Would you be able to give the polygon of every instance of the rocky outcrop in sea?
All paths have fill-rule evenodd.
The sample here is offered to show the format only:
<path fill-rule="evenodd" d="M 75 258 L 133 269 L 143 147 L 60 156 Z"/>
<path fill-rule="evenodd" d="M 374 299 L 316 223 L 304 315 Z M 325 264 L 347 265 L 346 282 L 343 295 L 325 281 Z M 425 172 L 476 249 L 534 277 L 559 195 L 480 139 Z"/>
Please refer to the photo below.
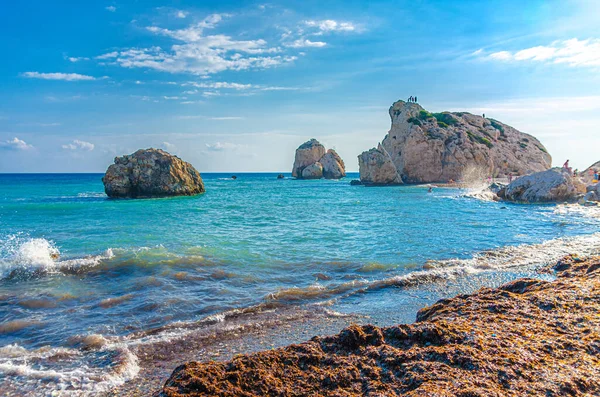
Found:
<path fill-rule="evenodd" d="M 193 195 L 205 192 L 204 185 L 200 174 L 191 164 L 182 160 L 176 156 L 170 154 L 163 150 L 150 148 L 151 149 L 141 149 L 130 155 L 115 158 L 114 164 L 109 166 L 102 180 L 104 184 L 106 194 L 113 198 L 143 198 Z"/>
<path fill-rule="evenodd" d="M 498 196 L 505 200 L 519 202 L 538 203 L 574 202 L 586 193 L 586 186 L 579 179 L 575 177 L 567 170 L 560 168 L 554 168 L 547 170 L 520 177 L 498 192 Z"/>
<path fill-rule="evenodd" d="M 332 149 L 326 150 L 324 146 L 315 139 L 311 139 L 300 146 L 296 149 L 295 159 L 292 172 L 293 177 L 299 179 L 319 179 L 323 178 L 330 179 L 339 179 L 346 176 L 344 163 L 340 156 Z"/>
<path fill-rule="evenodd" d="M 380 143 L 377 147 L 365 152 L 358 156 L 359 164 L 360 180 L 363 185 L 372 186 L 399 185 L 403 183 L 402 179 L 399 174 L 390 156 Z"/>
<path fill-rule="evenodd" d="M 382 328 L 371 325 L 349 327 L 336 336 L 314 337 L 309 341 L 277 349 L 238 356 L 227 362 L 190 362 L 176 368 L 158 395 L 163 397 L 238 396 L 415 396 L 585 396 L 600 395 L 600 315 L 600 257 L 585 259 L 570 255 L 542 272 L 556 273 L 556 281 L 522 278 L 495 289 L 482 289 L 475 293 L 442 300 L 419 311 L 416 323 Z"/>
<path fill-rule="evenodd" d="M 381 143 L 402 181 L 406 183 L 422 183 L 455 181 L 469 179 L 470 174 L 480 179 L 489 176 L 503 177 L 509 174 L 516 176 L 547 170 L 551 165 L 551 157 L 539 140 L 496 120 L 464 112 L 452 112 L 430 113 L 416 103 L 397 101 L 390 107 L 391 129 Z M 389 163 L 380 148 L 363 153 L 359 157 L 360 174 L 366 177 L 380 173 L 376 168 L 384 166 L 389 169 Z M 377 156 L 379 161 L 366 161 L 370 156 Z M 386 170 L 384 174 L 395 175 Z"/>

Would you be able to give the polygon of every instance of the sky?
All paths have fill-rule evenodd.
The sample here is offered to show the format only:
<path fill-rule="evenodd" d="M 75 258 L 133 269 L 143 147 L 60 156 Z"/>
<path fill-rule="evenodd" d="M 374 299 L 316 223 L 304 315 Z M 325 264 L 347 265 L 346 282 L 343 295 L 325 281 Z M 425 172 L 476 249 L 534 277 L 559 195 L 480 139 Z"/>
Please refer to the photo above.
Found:
<path fill-rule="evenodd" d="M 160 147 L 190 162 L 201 172 L 291 172 L 295 148 L 312 137 L 341 154 L 349 171 L 358 171 L 357 155 L 381 142 L 390 127 L 388 109 L 393 102 L 416 94 L 421 105 L 429 111 L 466 111 L 494 118 L 540 138 L 559 167 L 567 158 L 575 168 L 583 169 L 600 159 L 600 0 L 505 0 L 287 1 L 283 2 L 155 0 L 21 1 L 0 4 L 0 50 L 4 55 L 0 67 L 0 172 L 104 172 L 116 156 L 132 153 L 139 148 Z"/>

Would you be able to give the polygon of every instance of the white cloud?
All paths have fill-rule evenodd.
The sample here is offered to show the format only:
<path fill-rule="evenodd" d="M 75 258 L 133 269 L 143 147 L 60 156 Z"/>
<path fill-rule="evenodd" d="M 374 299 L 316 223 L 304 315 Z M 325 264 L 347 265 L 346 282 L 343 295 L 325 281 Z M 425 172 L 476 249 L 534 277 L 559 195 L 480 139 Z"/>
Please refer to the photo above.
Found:
<path fill-rule="evenodd" d="M 89 58 L 85 57 L 67 57 L 66 59 L 74 63 L 82 61 L 89 60 Z"/>
<path fill-rule="evenodd" d="M 145 28 L 151 32 L 171 37 L 184 42 L 193 42 L 201 40 L 204 36 L 203 35 L 204 29 L 213 29 L 223 18 L 228 16 L 228 14 L 212 14 L 205 18 L 201 21 L 184 29 L 172 30 L 161 28 L 154 26 Z"/>
<path fill-rule="evenodd" d="M 85 75 L 74 73 L 51 73 L 29 72 L 25 72 L 21 74 L 23 77 L 50 80 L 76 81 L 85 81 L 96 80 L 96 78 L 92 76 Z"/>
<path fill-rule="evenodd" d="M 255 87 L 251 84 L 245 84 L 226 82 L 188 82 L 181 85 L 184 86 L 192 86 L 198 88 L 226 89 L 243 90 L 249 89 Z"/>
<path fill-rule="evenodd" d="M 166 100 L 186 100 L 187 98 L 188 97 L 171 96 L 164 96 L 162 97 Z"/>
<path fill-rule="evenodd" d="M 340 22 L 333 20 L 307 20 L 305 22 L 306 26 L 318 28 L 321 32 L 337 32 L 344 31 L 349 32 L 358 30 L 358 27 L 352 23 L 348 22 Z"/>
<path fill-rule="evenodd" d="M 320 41 L 312 41 L 308 39 L 298 39 L 290 43 L 284 44 L 286 47 L 295 48 L 301 48 L 314 47 L 319 48 L 323 47 L 327 45 L 327 43 Z"/>
<path fill-rule="evenodd" d="M 102 60 L 110 59 L 115 58 L 119 55 L 119 52 L 115 51 L 111 51 L 113 52 L 106 53 L 102 55 L 95 57 L 95 59 Z"/>
<path fill-rule="evenodd" d="M 11 140 L 7 140 L 3 142 L 0 142 L 0 148 L 2 148 L 6 150 L 13 150 L 18 151 L 25 150 L 29 150 L 33 148 L 33 146 L 20 139 L 19 140 L 16 136 Z"/>
<path fill-rule="evenodd" d="M 575 38 L 567 40 L 561 41 L 556 41 L 547 46 L 538 46 L 527 48 L 513 52 L 505 50 L 491 53 L 483 57 L 485 59 L 520 62 L 529 61 L 533 61 L 558 64 L 565 64 L 575 67 L 593 67 L 600 66 L 600 39 L 593 39 L 581 40 Z M 482 52 L 477 52 L 473 54 L 478 56 Z"/>
<path fill-rule="evenodd" d="M 105 7 L 106 10 L 110 12 L 114 12 L 116 11 L 116 7 L 114 6 L 109 6 Z"/>
<path fill-rule="evenodd" d="M 217 142 L 213 144 L 206 143 L 206 147 L 208 151 L 211 151 L 213 152 L 230 151 L 239 149 L 243 146 L 235 144 L 226 142 Z"/>
<path fill-rule="evenodd" d="M 63 145 L 62 146 L 63 149 L 70 150 L 93 151 L 95 147 L 95 145 L 89 142 L 78 140 L 76 139 L 71 143 Z"/>
<path fill-rule="evenodd" d="M 183 29 L 172 30 L 155 26 L 145 28 L 153 34 L 168 37 L 180 43 L 172 45 L 168 51 L 157 46 L 145 48 L 132 48 L 119 51 L 114 51 L 95 57 L 99 60 L 106 60 L 126 68 L 147 68 L 172 73 L 190 73 L 202 76 L 227 70 L 267 69 L 296 61 L 297 56 L 287 55 L 271 55 L 281 52 L 281 48 L 268 46 L 266 41 L 262 39 L 248 40 L 236 40 L 230 36 L 221 34 L 213 35 L 204 35 L 205 30 L 214 28 L 228 14 L 214 14 L 197 23 Z"/>
<path fill-rule="evenodd" d="M 188 12 L 180 10 L 178 10 L 175 12 L 175 16 L 182 19 L 187 17 L 188 13 Z"/>
<path fill-rule="evenodd" d="M 243 117 L 233 116 L 223 116 L 221 117 L 209 117 L 210 120 L 224 121 L 229 120 L 240 120 L 244 119 Z"/>
<path fill-rule="evenodd" d="M 162 142 L 163 147 L 168 151 L 172 151 L 176 149 L 176 146 L 174 144 L 164 141 L 166 142 Z"/>
<path fill-rule="evenodd" d="M 182 116 L 179 116 L 176 118 L 184 120 L 193 119 L 203 119 L 219 121 L 236 120 L 240 120 L 244 119 L 244 117 L 236 116 L 212 116 L 212 117 L 201 115 L 186 115 Z"/>

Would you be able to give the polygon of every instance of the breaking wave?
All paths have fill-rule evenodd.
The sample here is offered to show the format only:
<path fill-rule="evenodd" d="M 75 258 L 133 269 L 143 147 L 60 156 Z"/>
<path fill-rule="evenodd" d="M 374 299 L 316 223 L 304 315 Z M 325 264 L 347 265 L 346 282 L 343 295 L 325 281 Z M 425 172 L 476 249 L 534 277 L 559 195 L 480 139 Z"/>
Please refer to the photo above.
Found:
<path fill-rule="evenodd" d="M 91 395 L 106 391 L 134 378 L 139 373 L 138 358 L 124 345 L 110 345 L 91 352 L 85 352 L 79 349 L 58 347 L 54 348 L 46 347 L 30 350 L 16 344 L 0 347 L 0 374 L 4 376 L 10 376 L 10 383 L 2 383 L 2 389 L 10 395 L 12 391 L 16 396 L 26 390 L 35 390 L 35 394 L 60 395 Z"/>
<path fill-rule="evenodd" d="M 0 241 L 0 278 L 27 276 L 44 273 L 52 273 L 60 271 L 72 271 L 81 268 L 97 266 L 102 260 L 111 258 L 115 255 L 110 247 L 101 255 L 86 256 L 81 258 L 61 259 L 61 254 L 59 248 L 51 241 L 41 238 L 33 238 L 25 237 L 21 234 L 11 235 Z"/>

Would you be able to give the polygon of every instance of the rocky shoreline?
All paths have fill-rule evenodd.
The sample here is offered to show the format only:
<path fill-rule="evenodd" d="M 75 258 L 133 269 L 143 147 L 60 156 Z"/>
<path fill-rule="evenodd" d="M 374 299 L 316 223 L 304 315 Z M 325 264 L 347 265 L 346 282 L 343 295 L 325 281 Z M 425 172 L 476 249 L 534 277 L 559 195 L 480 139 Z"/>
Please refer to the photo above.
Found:
<path fill-rule="evenodd" d="M 535 395 L 597 395 L 600 391 L 600 257 L 582 259 L 576 256 L 570 256 L 541 271 L 556 272 L 556 280 L 551 282 L 528 278 L 516 280 L 495 289 L 483 289 L 471 295 L 462 295 L 440 301 L 419 311 L 416 323 L 382 328 L 370 325 L 349 327 L 336 336 L 313 338 L 307 342 L 269 351 L 237 356 L 228 362 L 189 362 L 177 368 L 157 395 L 166 397 L 187 396 L 245 396 L 268 395 L 292 396 L 359 395 L 413 396 L 432 395 L 476 396 Z"/>

